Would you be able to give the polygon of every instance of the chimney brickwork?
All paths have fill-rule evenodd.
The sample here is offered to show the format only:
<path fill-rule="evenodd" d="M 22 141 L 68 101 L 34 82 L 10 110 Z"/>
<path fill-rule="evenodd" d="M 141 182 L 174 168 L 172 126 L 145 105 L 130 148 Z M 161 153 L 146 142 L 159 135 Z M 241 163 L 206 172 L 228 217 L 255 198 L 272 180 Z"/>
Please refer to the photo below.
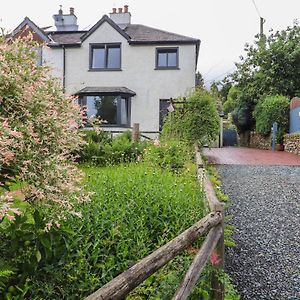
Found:
<path fill-rule="evenodd" d="M 131 15 L 128 9 L 130 7 L 127 5 L 125 5 L 124 8 L 118 8 L 118 9 L 118 13 L 116 8 L 114 8 L 112 9 L 112 13 L 110 13 L 110 17 L 121 29 L 125 29 L 130 23 L 131 25 Z"/>

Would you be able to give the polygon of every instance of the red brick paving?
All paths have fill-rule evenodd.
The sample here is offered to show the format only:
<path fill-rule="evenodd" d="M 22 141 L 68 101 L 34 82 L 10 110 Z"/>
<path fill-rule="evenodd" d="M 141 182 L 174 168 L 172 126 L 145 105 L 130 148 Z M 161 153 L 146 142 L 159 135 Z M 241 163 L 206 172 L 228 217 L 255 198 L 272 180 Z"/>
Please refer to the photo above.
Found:
<path fill-rule="evenodd" d="M 286 152 L 280 151 L 262 150 L 250 148 L 225 147 L 223 148 L 213 148 L 211 149 L 205 148 L 203 153 L 207 156 L 209 163 L 216 164 L 223 164 L 246 165 L 277 165 L 296 166 L 300 166 L 300 156 Z"/>

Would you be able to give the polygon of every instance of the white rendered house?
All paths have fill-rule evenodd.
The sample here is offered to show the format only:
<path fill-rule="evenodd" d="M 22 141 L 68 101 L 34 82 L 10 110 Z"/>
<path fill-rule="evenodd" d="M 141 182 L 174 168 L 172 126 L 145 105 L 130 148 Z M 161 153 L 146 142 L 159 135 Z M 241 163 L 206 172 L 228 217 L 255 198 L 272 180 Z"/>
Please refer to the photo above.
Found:
<path fill-rule="evenodd" d="M 60 78 L 63 88 L 67 94 L 78 96 L 80 104 L 87 106 L 87 112 L 88 118 L 92 115 L 106 121 L 105 126 L 108 130 L 119 131 L 126 130 L 136 123 L 140 123 L 140 130 L 151 136 L 158 132 L 164 115 L 169 104 L 168 100 L 185 95 L 195 87 L 195 74 L 200 44 L 200 40 L 137 24 L 131 24 L 131 15 L 126 5 L 123 9 L 113 10 L 109 17 L 105 15 L 88 31 L 79 31 L 76 17 L 72 7 L 69 14 L 63 14 L 62 9 L 54 17 L 56 30 L 38 28 L 28 17 L 13 32 L 14 37 L 25 35 L 29 30 L 37 41 L 46 42 L 47 46 L 42 46 L 40 50 L 40 63 L 45 63 L 51 67 L 52 75 Z"/>

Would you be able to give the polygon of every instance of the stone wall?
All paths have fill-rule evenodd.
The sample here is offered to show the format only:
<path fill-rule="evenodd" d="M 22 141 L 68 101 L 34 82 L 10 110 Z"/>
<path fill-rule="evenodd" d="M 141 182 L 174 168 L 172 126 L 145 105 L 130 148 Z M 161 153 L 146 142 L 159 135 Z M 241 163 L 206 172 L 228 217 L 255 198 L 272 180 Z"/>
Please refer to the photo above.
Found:
<path fill-rule="evenodd" d="M 271 137 L 270 135 L 268 136 L 267 137 L 262 135 L 255 132 L 251 132 L 250 134 L 250 138 L 249 147 L 253 148 L 269 150 L 272 148 L 271 143 Z"/>
<path fill-rule="evenodd" d="M 285 151 L 290 152 L 295 154 L 300 155 L 300 133 L 294 133 L 292 134 L 288 134 L 284 136 L 284 139 Z"/>

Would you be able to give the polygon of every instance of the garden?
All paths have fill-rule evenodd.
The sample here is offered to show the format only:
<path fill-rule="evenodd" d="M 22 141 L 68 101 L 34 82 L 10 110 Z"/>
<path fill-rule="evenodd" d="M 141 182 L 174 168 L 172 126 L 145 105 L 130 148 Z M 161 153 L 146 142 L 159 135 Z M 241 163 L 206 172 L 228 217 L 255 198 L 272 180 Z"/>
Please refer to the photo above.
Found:
<path fill-rule="evenodd" d="M 218 134 L 218 116 L 213 97 L 206 91 L 200 89 L 189 96 L 187 106 L 180 98 L 177 112 L 168 117 L 160 140 L 150 141 L 133 141 L 129 131 L 115 138 L 97 128 L 93 130 L 83 130 L 83 112 L 74 99 L 65 96 L 58 83 L 47 75 L 47 67 L 36 66 L 33 41 L 17 40 L 10 44 L 0 40 L 0 254 L 0 299 L 82 299 L 173 238 L 204 216 L 203 196 L 196 179 L 193 144 L 196 140 L 201 145 L 212 142 Z M 201 243 L 200 239 L 195 245 L 150 277 L 129 295 L 127 299 L 169 299 L 170 300 Z M 210 285 L 212 266 L 208 265 L 189 299 L 211 299 Z M 233 289 L 229 278 L 225 276 L 227 284 L 227 299 L 239 299 Z"/>

